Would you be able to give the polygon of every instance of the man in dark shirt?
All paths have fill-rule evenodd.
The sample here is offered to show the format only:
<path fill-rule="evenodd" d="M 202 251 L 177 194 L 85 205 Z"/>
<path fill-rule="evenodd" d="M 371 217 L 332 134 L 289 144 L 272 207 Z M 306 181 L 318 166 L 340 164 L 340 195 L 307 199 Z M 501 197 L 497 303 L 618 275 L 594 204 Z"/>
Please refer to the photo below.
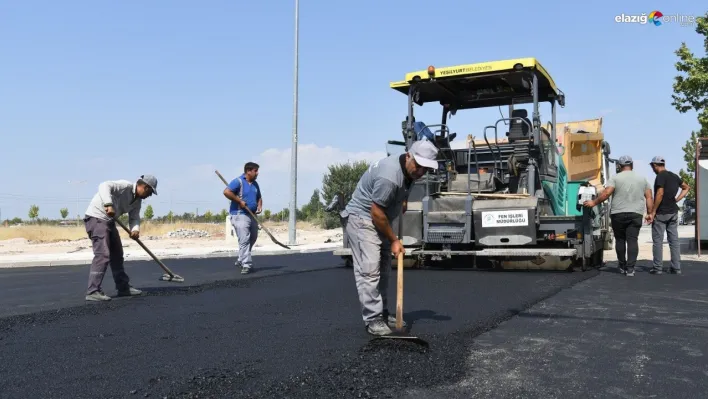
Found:
<path fill-rule="evenodd" d="M 679 208 L 677 203 L 687 195 L 689 187 L 679 176 L 665 168 L 665 161 L 663 157 L 657 156 L 652 159 L 650 164 L 656 175 L 654 186 L 654 203 L 652 211 L 647 217 L 648 222 L 652 222 L 653 256 L 653 267 L 650 273 L 655 274 L 663 274 L 663 240 L 665 231 L 669 243 L 671 258 L 671 264 L 670 273 L 681 274 L 680 261 L 680 246 L 678 234 L 678 214 Z M 681 187 L 681 193 L 676 196 Z"/>

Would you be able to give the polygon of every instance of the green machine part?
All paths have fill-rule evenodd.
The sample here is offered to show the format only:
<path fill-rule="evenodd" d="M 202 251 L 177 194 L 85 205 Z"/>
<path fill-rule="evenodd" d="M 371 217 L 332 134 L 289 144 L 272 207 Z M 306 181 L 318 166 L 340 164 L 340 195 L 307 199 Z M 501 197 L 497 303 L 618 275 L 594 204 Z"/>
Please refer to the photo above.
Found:
<path fill-rule="evenodd" d="M 568 182 L 567 201 L 568 204 L 567 209 L 567 216 L 582 216 L 582 208 L 576 206 L 576 204 L 579 192 L 579 188 L 588 182 L 584 180 L 582 181 L 572 181 Z"/>
<path fill-rule="evenodd" d="M 561 156 L 557 154 L 558 176 L 556 183 L 546 181 L 542 182 L 545 194 L 551 201 L 551 206 L 555 216 L 582 216 L 583 212 L 581 207 L 577 206 L 577 201 L 580 187 L 588 182 L 587 180 L 581 180 L 567 181 L 568 176 L 566 167 Z"/>
<path fill-rule="evenodd" d="M 551 207 L 555 216 L 562 216 L 567 215 L 570 207 L 574 212 L 575 208 L 572 205 L 576 201 L 570 199 L 577 198 L 577 187 L 574 196 L 567 191 L 570 189 L 567 179 L 567 170 L 560 154 L 556 153 L 557 177 L 556 183 L 546 181 L 542 181 L 542 185 L 544 192 L 551 202 Z M 571 201 L 571 205 L 569 206 L 569 201 Z"/>

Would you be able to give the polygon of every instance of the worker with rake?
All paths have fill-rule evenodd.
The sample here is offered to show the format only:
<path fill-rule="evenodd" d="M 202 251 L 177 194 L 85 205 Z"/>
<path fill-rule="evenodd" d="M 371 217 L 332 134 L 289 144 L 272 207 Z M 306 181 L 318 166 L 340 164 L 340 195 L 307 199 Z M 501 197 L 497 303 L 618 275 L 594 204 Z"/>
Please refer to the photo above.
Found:
<path fill-rule="evenodd" d="M 110 263 L 118 296 L 128 296 L 141 295 L 141 291 L 130 286 L 128 276 L 124 269 L 124 255 L 121 240 L 115 219 L 128 212 L 129 217 L 130 237 L 136 240 L 139 236 L 140 212 L 142 201 L 153 194 L 157 195 L 157 179 L 151 175 L 142 175 L 135 183 L 127 180 L 107 181 L 100 184 L 85 213 L 84 221 L 87 234 L 92 243 L 94 257 L 90 267 L 90 272 L 88 282 L 88 288 L 85 299 L 89 301 L 108 301 L 112 299 L 103 293 L 101 286 L 107 268 Z"/>
<path fill-rule="evenodd" d="M 247 162 L 244 166 L 244 173 L 240 176 L 230 182 L 223 192 L 224 196 L 230 200 L 230 221 L 236 233 L 239 243 L 239 251 L 236 265 L 241 267 L 241 274 L 248 274 L 252 269 L 252 258 L 251 251 L 258 237 L 258 224 L 252 214 L 259 214 L 262 210 L 262 202 L 261 191 L 256 180 L 259 173 L 259 165 L 253 162 Z M 252 212 L 247 212 L 247 208 Z"/>
<path fill-rule="evenodd" d="M 405 252 L 403 245 L 391 228 L 391 221 L 405 210 L 411 184 L 422 177 L 429 169 L 438 169 L 437 155 L 439 150 L 429 140 L 421 140 L 413 143 L 408 152 L 401 155 L 393 155 L 372 164 L 360 179 L 351 199 L 341 215 L 347 219 L 346 230 L 352 252 L 354 275 L 364 322 L 368 333 L 377 336 L 392 334 L 391 328 L 395 325 L 395 317 L 389 314 L 387 296 L 389 274 L 391 267 L 392 253 L 395 257 Z"/>

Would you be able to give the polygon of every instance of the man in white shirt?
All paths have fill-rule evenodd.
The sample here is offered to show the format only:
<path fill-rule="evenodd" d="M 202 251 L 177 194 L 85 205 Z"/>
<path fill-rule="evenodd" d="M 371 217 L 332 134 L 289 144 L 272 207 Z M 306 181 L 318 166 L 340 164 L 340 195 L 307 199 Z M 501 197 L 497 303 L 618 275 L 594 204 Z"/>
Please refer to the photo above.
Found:
<path fill-rule="evenodd" d="M 108 181 L 101 183 L 86 211 L 84 220 L 87 233 L 92 242 L 94 257 L 91 265 L 86 296 L 86 301 L 107 301 L 112 299 L 103 293 L 101 286 L 107 268 L 110 263 L 118 295 L 123 296 L 139 295 L 143 293 L 129 285 L 129 278 L 124 269 L 124 259 L 121 239 L 114 219 L 128 212 L 130 235 L 133 239 L 139 238 L 140 211 L 143 199 L 150 197 L 153 193 L 157 195 L 157 179 L 151 175 L 143 175 L 134 183 L 126 180 Z"/>

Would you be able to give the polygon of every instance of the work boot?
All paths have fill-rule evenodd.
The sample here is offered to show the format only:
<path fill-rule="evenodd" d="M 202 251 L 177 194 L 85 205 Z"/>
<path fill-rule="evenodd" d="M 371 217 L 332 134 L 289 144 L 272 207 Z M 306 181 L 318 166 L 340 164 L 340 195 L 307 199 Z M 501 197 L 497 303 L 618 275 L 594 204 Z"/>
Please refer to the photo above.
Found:
<path fill-rule="evenodd" d="M 133 287 L 129 287 L 129 289 L 127 290 L 118 291 L 118 296 L 122 297 L 127 296 L 137 296 L 142 294 L 142 291 L 134 288 Z"/>
<path fill-rule="evenodd" d="M 96 291 L 92 293 L 87 295 L 86 294 L 85 300 L 88 301 L 109 301 L 112 299 L 106 295 L 102 292 L 100 291 Z"/>
<path fill-rule="evenodd" d="M 682 273 L 681 270 L 681 269 L 670 268 L 669 272 L 671 273 L 669 274 L 676 274 L 680 275 Z"/>
<path fill-rule="evenodd" d="M 384 311 L 383 315 L 387 321 L 388 326 L 392 329 L 396 329 L 396 318 L 395 316 L 390 314 L 388 311 Z M 406 328 L 408 326 L 404 318 L 402 325 L 403 328 Z"/>
<path fill-rule="evenodd" d="M 660 275 L 663 274 L 663 270 L 659 269 L 653 269 L 648 273 L 656 275 Z"/>
<path fill-rule="evenodd" d="M 630 270 L 632 271 L 627 271 L 626 276 L 630 277 L 634 277 L 635 275 L 635 274 L 634 270 Z"/>
<path fill-rule="evenodd" d="M 241 274 L 246 274 L 250 273 L 251 269 L 250 267 L 242 267 L 241 272 Z"/>
<path fill-rule="evenodd" d="M 387 335 L 391 334 L 393 332 L 385 322 L 383 318 L 377 318 L 367 324 L 367 332 L 372 335 L 380 336 Z"/>

